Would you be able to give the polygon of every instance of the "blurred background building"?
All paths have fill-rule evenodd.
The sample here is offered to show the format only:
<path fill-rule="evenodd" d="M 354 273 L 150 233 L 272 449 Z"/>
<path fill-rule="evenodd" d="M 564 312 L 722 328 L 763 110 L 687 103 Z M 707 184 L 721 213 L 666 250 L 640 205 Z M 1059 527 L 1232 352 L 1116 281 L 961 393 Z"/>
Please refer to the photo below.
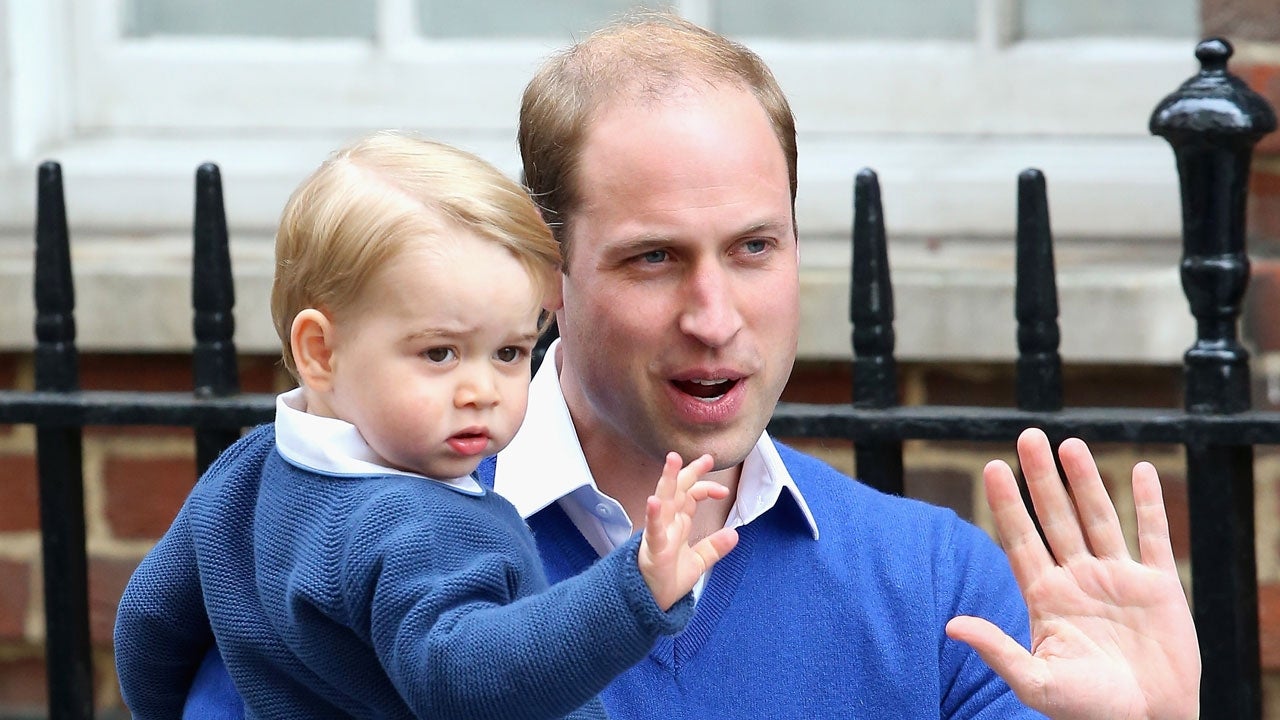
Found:
<path fill-rule="evenodd" d="M 691 19 L 747 43 L 773 68 L 797 116 L 800 156 L 797 213 L 802 245 L 802 329 L 799 364 L 785 399 L 841 403 L 849 398 L 849 247 L 854 173 L 870 166 L 881 179 L 894 280 L 903 396 L 906 402 L 1013 404 L 1013 234 L 1017 172 L 1033 166 L 1046 172 L 1056 246 L 1068 404 L 1181 406 L 1180 358 L 1195 336 L 1179 280 L 1180 209 L 1173 153 L 1146 129 L 1154 105 L 1197 70 L 1193 47 L 1202 36 L 1223 35 L 1237 48 L 1230 67 L 1280 107 L 1280 4 L 1267 0 L 687 0 L 668 4 Z M 515 124 L 520 94 L 538 61 L 636 4 L 625 0 L 219 0 L 0 0 L 0 384 L 29 390 L 32 383 L 32 236 L 36 165 L 49 158 L 62 162 L 71 232 L 83 384 L 86 388 L 189 389 L 191 234 L 194 170 L 204 160 L 222 167 L 237 287 L 237 338 L 246 390 L 285 389 L 267 305 L 274 224 L 290 190 L 336 146 L 373 128 L 405 128 L 473 150 L 516 177 Z M 168 524 L 194 478 L 189 432 L 89 427 L 84 445 L 99 706 L 119 709 L 108 645 L 115 604 L 128 573 Z M 38 716 L 44 704 L 43 626 L 31 427 L 0 428 L 0 717 Z M 1256 404 L 1280 406 L 1280 140 L 1272 135 L 1255 156 L 1248 234 L 1254 270 L 1244 334 L 1253 352 Z M 971 481 L 984 461 L 1013 447 L 916 443 L 908 446 L 908 490 L 985 524 L 980 489 Z M 1280 673 L 1280 458 L 1261 447 L 1258 457 L 1258 535 L 1266 670 Z M 1178 447 L 1109 448 L 1101 464 L 1124 511 L 1128 469 L 1137 457 L 1154 459 L 1165 477 L 1180 557 L 1186 557 L 1185 498 Z M 831 443 L 815 449 L 851 472 L 848 448 Z M 1269 711 L 1280 718 L 1280 676 L 1268 676 Z"/>

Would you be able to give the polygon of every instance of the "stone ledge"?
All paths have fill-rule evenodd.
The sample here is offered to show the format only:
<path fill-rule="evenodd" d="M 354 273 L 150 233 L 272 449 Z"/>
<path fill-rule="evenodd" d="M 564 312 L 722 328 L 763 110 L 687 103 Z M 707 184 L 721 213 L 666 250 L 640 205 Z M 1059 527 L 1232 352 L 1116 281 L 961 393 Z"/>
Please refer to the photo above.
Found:
<path fill-rule="evenodd" d="M 1194 337 L 1194 326 L 1177 277 L 1178 250 L 1172 242 L 1059 242 L 1057 260 L 1063 355 L 1065 361 L 1176 364 Z M 890 256 L 895 291 L 897 350 L 900 360 L 1012 360 L 1017 353 L 1013 315 L 1013 247 L 1010 241 L 891 239 Z M 81 233 L 72 248 L 76 284 L 78 343 L 83 352 L 188 352 L 192 343 L 189 239 L 174 234 L 145 237 L 91 236 Z M 848 306 L 850 250 L 845 240 L 815 239 L 802 241 L 802 315 L 800 357 L 807 360 L 839 360 L 851 357 Z M 276 353 L 277 343 L 268 312 L 272 249 L 269 237 L 240 234 L 233 243 L 232 263 L 236 281 L 237 347 L 245 353 Z M 23 351 L 33 347 L 32 253 L 29 238 L 0 237 L 0 339 L 0 350 Z"/>

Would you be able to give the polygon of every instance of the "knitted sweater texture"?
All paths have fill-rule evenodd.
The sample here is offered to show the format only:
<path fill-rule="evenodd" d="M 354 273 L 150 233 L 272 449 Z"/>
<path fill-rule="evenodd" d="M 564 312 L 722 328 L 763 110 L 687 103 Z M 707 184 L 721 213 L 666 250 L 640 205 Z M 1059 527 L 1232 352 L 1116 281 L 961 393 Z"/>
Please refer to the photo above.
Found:
<path fill-rule="evenodd" d="M 948 510 L 873 490 L 812 457 L 778 444 L 779 453 L 815 518 L 821 536 L 815 540 L 795 501 L 785 491 L 775 507 L 739 530 L 740 544 L 713 569 L 688 625 L 680 634 L 659 639 L 648 656 L 609 685 L 601 696 L 610 715 L 624 720 L 811 719 L 993 719 L 1042 717 L 1020 703 L 1007 685 L 966 645 L 946 638 L 944 626 L 955 615 L 970 614 L 990 619 L 1025 646 L 1030 642 L 1027 611 L 1004 554 L 985 533 Z M 529 518 L 548 577 L 554 584 L 588 569 L 597 556 L 558 505 L 552 505 Z M 488 459 L 477 469 L 482 483 L 491 486 L 496 461 Z"/>
<path fill-rule="evenodd" d="M 549 590 L 534 542 L 514 508 L 491 491 L 476 496 L 426 479 L 393 475 L 365 477 L 323 475 L 291 465 L 275 451 L 271 425 L 253 431 L 224 454 L 197 484 L 172 526 L 135 572 L 121 602 L 116 628 L 117 667 L 125 700 L 136 718 L 179 718 L 192 677 L 214 635 L 249 717 L 506 718 L 605 717 L 596 695 L 615 676 L 645 656 L 658 637 L 682 629 L 693 608 L 689 597 L 665 613 L 656 606 L 636 566 L 637 539 Z"/>

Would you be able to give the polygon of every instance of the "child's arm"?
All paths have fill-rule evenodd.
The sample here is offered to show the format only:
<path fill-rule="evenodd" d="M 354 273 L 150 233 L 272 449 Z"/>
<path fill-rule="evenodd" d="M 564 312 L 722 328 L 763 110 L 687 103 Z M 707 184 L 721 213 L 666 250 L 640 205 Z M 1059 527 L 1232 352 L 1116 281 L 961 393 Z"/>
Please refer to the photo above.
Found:
<path fill-rule="evenodd" d="M 168 531 L 142 561 L 131 577 L 119 605 L 114 632 L 115 660 L 123 698 L 133 717 L 139 719 L 180 717 L 190 683 L 206 652 L 214 642 L 204 608 L 185 504 Z"/>
<path fill-rule="evenodd" d="M 646 525 L 637 558 L 639 568 L 659 607 L 666 611 L 693 588 L 703 574 L 735 547 L 738 539 L 735 529 L 723 528 L 691 545 L 689 539 L 697 502 L 707 499 L 725 499 L 728 495 L 729 489 L 714 481 L 700 480 L 712 467 L 713 460 L 710 455 L 703 455 L 681 469 L 681 457 L 672 451 L 667 456 L 662 475 L 653 494 L 648 499 L 646 511 Z"/>
<path fill-rule="evenodd" d="M 668 462 L 648 511 L 644 547 L 649 557 L 641 561 L 639 535 L 580 574 L 535 594 L 518 597 L 522 571 L 509 550 L 485 543 L 498 533 L 468 520 L 445 517 L 439 511 L 385 500 L 357 521 L 361 527 L 387 526 L 408 518 L 432 518 L 426 529 L 380 533 L 379 550 L 356 564 L 377 568 L 373 576 L 352 579 L 351 594 L 369 599 L 371 641 L 388 675 L 417 716 L 438 718 L 503 719 L 559 717 L 568 714 L 604 689 L 615 677 L 645 657 L 659 636 L 680 631 L 693 611 L 689 591 L 700 575 L 735 544 L 735 531 L 718 532 L 691 547 L 687 542 L 697 501 L 726 495 L 725 487 L 698 480 L 711 466 L 705 458 L 682 470 L 677 456 Z M 652 568 L 652 582 L 641 573 L 641 565 Z M 652 586 L 659 588 L 666 605 L 657 602 Z"/>

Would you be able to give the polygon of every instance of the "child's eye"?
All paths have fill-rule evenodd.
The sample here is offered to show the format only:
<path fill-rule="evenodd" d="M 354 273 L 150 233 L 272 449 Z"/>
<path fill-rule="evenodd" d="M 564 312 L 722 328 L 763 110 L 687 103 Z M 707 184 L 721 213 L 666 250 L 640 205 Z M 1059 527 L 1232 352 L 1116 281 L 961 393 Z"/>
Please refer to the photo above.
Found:
<path fill-rule="evenodd" d="M 516 362 L 522 358 L 524 354 L 524 349 L 516 346 L 509 346 L 499 349 L 495 354 L 495 358 L 499 361 L 505 363 L 511 363 Z"/>
<path fill-rule="evenodd" d="M 455 353 L 453 349 L 448 347 L 434 347 L 428 349 L 422 353 L 422 356 L 432 362 L 439 363 L 443 363 L 453 359 L 455 357 Z"/>

